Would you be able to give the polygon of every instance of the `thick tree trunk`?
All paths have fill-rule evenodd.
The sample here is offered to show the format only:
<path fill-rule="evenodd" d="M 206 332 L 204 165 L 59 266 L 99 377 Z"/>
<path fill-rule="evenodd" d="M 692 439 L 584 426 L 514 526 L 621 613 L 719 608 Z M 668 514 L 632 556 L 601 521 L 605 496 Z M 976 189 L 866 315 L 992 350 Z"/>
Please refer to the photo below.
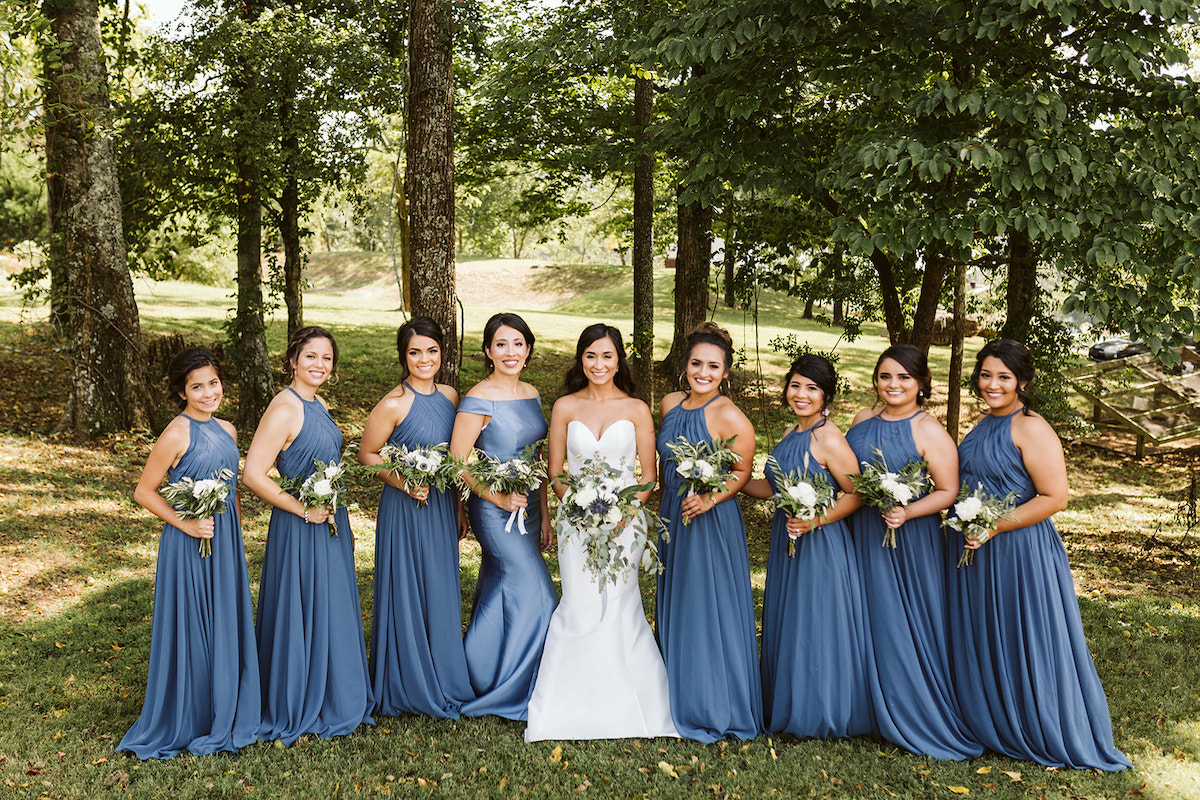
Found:
<path fill-rule="evenodd" d="M 65 46 L 58 67 L 46 67 L 54 85 L 51 94 L 58 104 L 52 133 L 47 136 L 48 158 L 58 180 L 61 244 L 69 275 L 69 290 L 62 298 L 68 311 L 72 340 L 71 390 L 64 422 L 82 437 L 89 438 L 124 429 L 149 426 L 145 354 L 131 278 L 127 269 L 115 152 L 111 134 L 107 77 L 96 0 L 77 0 L 69 4 L 47 3 L 45 9 L 54 39 Z"/>
<path fill-rule="evenodd" d="M 1027 234 L 1015 231 L 1009 238 L 1009 253 L 1006 302 L 1007 300 L 1007 314 L 1005 323 L 1000 332 L 1000 337 L 1009 338 L 1024 343 L 1028 341 L 1029 329 L 1034 312 L 1038 294 L 1037 277 L 1037 253 Z"/>
<path fill-rule="evenodd" d="M 635 162 L 633 184 L 633 238 L 632 251 L 633 273 L 633 327 L 631 363 L 641 398 L 654 408 L 653 370 L 654 322 L 654 296 L 653 231 L 655 158 L 650 146 L 648 129 L 653 113 L 653 86 L 647 78 L 635 78 L 634 99 L 635 124 L 641 149 Z"/>
<path fill-rule="evenodd" d="M 410 22 L 409 90 L 406 150 L 407 177 L 405 182 L 409 202 L 411 273 L 414 315 L 426 315 L 440 323 L 447 335 L 443 355 L 443 378 L 456 388 L 459 380 L 454 249 L 455 200 L 454 195 L 454 168 L 452 10 L 448 0 L 412 0 L 409 6 Z"/>
<path fill-rule="evenodd" d="M 936 316 L 942 287 L 949 269 L 949 260 L 940 250 L 930 247 L 925 254 L 925 261 L 920 294 L 914 315 L 913 324 L 908 341 L 927 354 L 932 343 Z"/>
<path fill-rule="evenodd" d="M 65 197 L 64 176 L 69 169 L 63 162 L 67 147 L 60 128 L 66 125 L 59 84 L 62 79 L 62 66 L 58 56 L 44 60 L 43 68 L 45 81 L 43 110 L 45 123 L 47 206 L 49 241 L 45 256 L 50 280 L 50 325 L 57 334 L 66 335 L 70 331 L 69 308 L 66 299 L 69 293 L 69 274 L 64 246 L 63 218 Z"/>
<path fill-rule="evenodd" d="M 708 281 L 711 258 L 710 232 L 712 211 L 696 201 L 687 205 L 678 205 L 677 247 L 675 285 L 675 305 L 673 343 L 664 364 L 672 374 L 679 374 L 682 369 L 687 334 L 706 319 L 708 308 Z"/>
<path fill-rule="evenodd" d="M 947 429 L 956 442 L 959 441 L 961 414 L 962 382 L 964 355 L 964 344 L 966 325 L 966 263 L 961 261 L 956 264 L 954 276 L 955 284 L 953 314 L 953 328 L 951 340 L 951 355 L 948 380 L 948 397 L 946 423 Z"/>

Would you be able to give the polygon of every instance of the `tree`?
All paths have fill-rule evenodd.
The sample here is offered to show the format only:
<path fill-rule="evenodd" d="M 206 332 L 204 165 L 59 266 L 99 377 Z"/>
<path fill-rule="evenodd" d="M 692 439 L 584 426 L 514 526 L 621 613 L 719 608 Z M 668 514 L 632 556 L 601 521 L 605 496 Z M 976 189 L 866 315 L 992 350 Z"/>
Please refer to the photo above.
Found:
<path fill-rule="evenodd" d="M 99 9 L 96 0 L 74 0 L 70 2 L 48 2 L 44 8 L 53 42 L 61 47 L 48 49 L 45 73 L 47 80 L 46 125 L 48 179 L 59 193 L 55 200 L 56 218 L 68 283 L 62 298 L 67 309 L 72 337 L 71 387 L 64 424 L 87 439 L 130 427 L 148 427 L 148 389 L 139 319 L 126 259 L 121 223 L 121 207 L 109 108 L 107 74 L 99 24 Z"/>

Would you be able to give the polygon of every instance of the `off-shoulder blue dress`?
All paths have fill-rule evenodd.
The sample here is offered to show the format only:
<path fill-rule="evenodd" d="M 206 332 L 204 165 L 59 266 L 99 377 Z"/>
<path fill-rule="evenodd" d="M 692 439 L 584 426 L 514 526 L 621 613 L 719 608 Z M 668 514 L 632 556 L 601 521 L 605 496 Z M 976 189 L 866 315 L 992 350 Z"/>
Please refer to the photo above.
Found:
<path fill-rule="evenodd" d="M 751 739 L 763 730 L 762 698 L 754 608 L 744 521 L 736 499 L 728 499 L 683 525 L 680 509 L 682 503 L 681 482 L 666 444 L 682 438 L 690 442 L 713 441 L 705 420 L 705 404 L 696 410 L 677 405 L 665 414 L 657 440 L 664 481 L 660 512 L 668 526 L 670 542 L 660 539 L 659 550 L 664 569 L 658 577 L 657 632 L 667 670 L 672 718 L 681 737 L 708 743 L 724 737 Z"/>
<path fill-rule="evenodd" d="M 946 624 L 946 542 L 937 513 L 907 520 L 896 532 L 897 548 L 883 546 L 886 524 L 877 508 L 863 507 L 852 516 L 852 531 L 860 565 L 868 629 L 867 648 L 868 683 L 878 735 L 907 750 L 941 759 L 962 760 L 980 755 L 983 749 L 963 723 L 951 679 Z M 891 421 L 875 415 L 851 427 L 845 436 L 860 462 L 873 462 L 879 449 L 891 471 L 899 471 L 907 462 L 921 459 L 912 435 L 912 417 Z"/>
<path fill-rule="evenodd" d="M 369 658 L 377 712 L 391 716 L 407 713 L 458 719 L 460 705 L 475 697 L 468 675 L 462 635 L 457 519 L 454 491 L 439 491 L 431 487 L 426 505 L 421 505 L 408 494 L 385 483 L 379 507 L 376 526 L 374 611 Z M 413 448 L 439 445 L 449 441 L 456 413 L 453 402 L 438 390 L 426 396 L 405 385 L 413 395 L 410 410 L 388 439 L 391 445 Z"/>
<path fill-rule="evenodd" d="M 788 557 L 787 513 L 777 509 L 773 520 L 765 583 L 761 666 L 766 730 L 806 738 L 850 737 L 872 732 L 865 657 L 866 637 L 859 566 L 846 520 L 828 522 L 796 538 L 794 555 Z M 814 428 L 787 433 L 771 454 L 783 472 L 803 474 Z M 824 476 L 837 492 L 837 480 L 811 456 L 806 471 Z M 778 473 L 769 467 L 765 475 L 777 492 Z"/>
<path fill-rule="evenodd" d="M 540 548 L 541 515 L 538 490 L 529 492 L 524 536 L 515 525 L 508 532 L 504 531 L 510 514 L 492 503 L 472 494 L 468 508 L 472 529 L 480 545 L 482 556 L 476 587 L 473 611 L 464 643 L 471 684 L 478 697 L 460 707 L 462 716 L 495 715 L 524 722 L 539 666 L 549 623 L 558 599 Z M 547 427 L 539 398 L 495 401 L 469 396 L 462 399 L 458 412 L 490 416 L 475 445 L 488 455 L 508 460 L 546 435 Z"/>
<path fill-rule="evenodd" d="M 1066 551 L 1050 519 L 996 535 L 975 552 L 973 565 L 955 568 L 962 544 L 958 538 L 947 554 L 947 569 L 951 574 L 950 613 L 951 659 L 963 717 L 974 736 L 988 748 L 1016 759 L 1030 760 L 1049 766 L 1120 771 L 1132 764 L 1114 745 L 1107 702 L 1086 642 Z M 967 435 L 959 447 L 962 478 L 1000 497 L 1015 491 L 1017 506 L 1037 494 L 1022 457 L 1011 438 L 1012 415 L 1000 417 L 988 415 Z"/>
<path fill-rule="evenodd" d="M 260 717 L 260 685 L 248 575 L 234 487 L 226 498 L 226 511 L 215 516 L 211 557 L 199 557 L 199 540 L 170 525 L 163 525 L 156 570 L 148 678 L 142 714 L 116 747 L 119 752 L 130 752 L 141 758 L 171 758 L 185 749 L 195 755 L 234 750 L 257 741 Z M 190 429 L 189 448 L 167 475 L 171 483 L 187 476 L 195 480 L 209 479 L 224 467 L 238 474 L 239 451 L 232 437 L 214 417 L 202 422 L 188 417 Z"/>
<path fill-rule="evenodd" d="M 326 738 L 350 733 L 363 723 L 372 723 L 370 715 L 373 706 L 354 559 L 354 543 L 346 508 L 336 511 L 337 537 L 331 536 L 328 523 L 311 524 L 295 514 L 274 507 L 270 519 L 260 587 L 257 622 L 259 659 L 263 686 L 262 738 L 291 744 L 304 733 Z M 339 460 L 343 436 L 320 400 L 307 401 L 288 387 L 304 405 L 304 420 L 299 433 L 277 459 L 278 471 L 286 478 L 306 476 L 314 470 L 314 459 L 326 463 Z"/>

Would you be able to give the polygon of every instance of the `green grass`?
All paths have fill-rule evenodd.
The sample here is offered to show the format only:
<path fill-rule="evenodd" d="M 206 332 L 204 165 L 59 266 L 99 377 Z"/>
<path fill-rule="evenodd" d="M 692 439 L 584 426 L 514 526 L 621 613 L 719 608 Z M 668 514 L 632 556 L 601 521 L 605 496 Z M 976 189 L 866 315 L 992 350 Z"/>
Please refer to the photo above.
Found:
<path fill-rule="evenodd" d="M 930 797 L 1045 798 L 1200 797 L 1200 591 L 1193 546 L 1178 550 L 1182 529 L 1173 517 L 1196 452 L 1157 455 L 1143 463 L 1091 446 L 1069 446 L 1072 506 L 1057 518 L 1075 568 L 1085 629 L 1110 702 L 1116 741 L 1135 761 L 1135 770 L 1117 775 L 1052 770 L 991 755 L 964 764 L 929 761 L 872 739 L 824 742 L 772 737 L 721 746 L 662 740 L 524 744 L 522 725 L 492 718 L 456 722 L 386 717 L 350 736 L 329 741 L 306 737 L 289 749 L 259 743 L 234 756 L 181 756 L 171 761 L 141 763 L 111 751 L 140 711 L 148 653 L 153 575 L 159 523 L 132 502 L 132 488 L 153 439 L 144 435 L 122 435 L 91 445 L 45 440 L 61 408 L 66 361 L 38 324 L 45 310 L 25 310 L 9 291 L 0 295 L 0 523 L 0 781 L 11 798 L 158 797 L 587 797 Z M 401 318 L 384 298 L 354 290 L 367 279 L 359 267 L 349 282 L 306 296 L 307 320 L 334 329 L 343 354 L 342 381 L 328 392 L 346 436 L 356 438 L 371 407 L 396 381 L 394 331 Z M 630 330 L 628 271 L 605 264 L 546 272 L 578 293 L 557 307 L 522 312 L 539 338 L 531 376 L 548 402 L 556 396 L 579 329 L 600 318 Z M 152 334 L 181 332 L 198 342 L 218 339 L 229 301 L 223 289 L 168 283 L 138 285 L 142 326 Z M 738 400 L 752 415 L 765 448 L 785 425 L 776 397 L 783 360 L 763 351 L 767 387 L 748 386 Z M 858 342 L 838 346 L 853 391 L 834 415 L 843 425 L 865 397 L 871 368 L 883 342 L 876 327 Z M 374 489 L 359 489 L 353 523 L 365 623 L 371 614 Z M 787 298 L 766 298 L 757 340 L 793 332 L 825 350 L 837 335 L 816 324 L 799 322 Z M 769 516 L 764 504 L 745 503 L 753 582 L 760 609 Z M 265 542 L 268 508 L 246 497 L 244 530 L 255 591 Z M 466 306 L 465 387 L 483 375 L 477 352 L 480 329 L 494 307 Z M 658 278 L 657 343 L 660 357 L 670 344 L 670 273 Z M 478 566 L 479 547 L 470 539 L 463 546 L 462 593 L 468 604 Z M 754 341 L 754 327 L 739 311 L 716 314 L 740 343 Z M 282 322 L 270 328 L 272 353 L 282 350 Z M 948 351 L 935 347 L 932 364 L 944 376 Z M 653 588 L 644 580 L 643 593 L 652 610 Z"/>

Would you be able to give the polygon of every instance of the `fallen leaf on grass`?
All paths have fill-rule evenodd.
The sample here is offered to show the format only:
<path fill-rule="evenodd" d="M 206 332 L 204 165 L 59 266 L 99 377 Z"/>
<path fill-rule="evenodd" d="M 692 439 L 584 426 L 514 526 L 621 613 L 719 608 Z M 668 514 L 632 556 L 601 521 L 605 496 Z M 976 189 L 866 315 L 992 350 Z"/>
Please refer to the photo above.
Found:
<path fill-rule="evenodd" d="M 549 759 L 556 762 L 562 760 L 562 747 L 559 745 L 554 748 L 551 753 Z"/>
<path fill-rule="evenodd" d="M 970 793 L 969 788 L 961 786 L 955 786 L 947 785 L 947 789 L 956 794 L 966 795 Z"/>
<path fill-rule="evenodd" d="M 991 766 L 984 766 L 976 770 L 976 774 L 988 774 L 991 770 Z"/>
<path fill-rule="evenodd" d="M 678 774 L 674 767 L 669 763 L 665 761 L 661 761 L 657 763 L 660 770 L 668 776 L 674 779 L 678 779 Z"/>
<path fill-rule="evenodd" d="M 1017 772 L 1013 772 L 1001 770 L 1001 772 L 1010 778 L 1011 782 L 1015 783 L 1022 782 L 1022 778 L 1021 773 Z"/>
<path fill-rule="evenodd" d="M 578 792 L 582 792 L 591 786 L 590 781 L 584 780 L 580 785 L 576 787 L 573 791 Z"/>

